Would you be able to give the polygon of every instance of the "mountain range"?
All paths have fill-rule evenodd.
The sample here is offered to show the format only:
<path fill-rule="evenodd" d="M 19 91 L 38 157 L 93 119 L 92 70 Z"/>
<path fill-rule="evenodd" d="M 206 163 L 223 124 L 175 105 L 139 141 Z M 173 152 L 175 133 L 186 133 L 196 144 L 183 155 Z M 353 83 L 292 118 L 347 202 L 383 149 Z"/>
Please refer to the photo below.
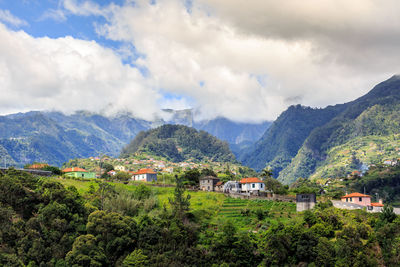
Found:
<path fill-rule="evenodd" d="M 163 116 L 153 121 L 139 120 L 128 114 L 120 114 L 111 117 L 82 111 L 69 115 L 58 112 L 31 112 L 0 116 L 0 154 L 2 162 L 21 165 L 35 161 L 47 162 L 51 164 L 60 165 L 68 159 L 106 154 L 117 157 L 122 148 L 132 141 L 139 132 L 144 131 L 168 124 L 180 124 L 205 131 L 224 141 L 228 142 L 230 147 L 240 162 L 259 171 L 267 166 L 272 167 L 276 178 L 288 185 L 300 177 L 319 179 L 325 179 L 335 177 L 343 177 L 355 170 L 364 171 L 371 165 L 380 164 L 385 161 L 394 163 L 400 156 L 400 76 L 394 76 L 377 85 L 367 94 L 353 101 L 324 108 L 314 108 L 297 105 L 291 106 L 273 122 L 251 123 L 238 123 L 225 118 L 216 118 L 212 120 L 195 121 L 192 110 L 163 110 Z"/>
<path fill-rule="evenodd" d="M 262 137 L 262 138 L 240 156 L 243 163 L 258 170 L 270 165 L 274 169 L 276 177 L 281 181 L 288 184 L 301 177 L 323 178 L 342 177 L 354 170 L 365 170 L 370 164 L 381 164 L 386 160 L 397 159 L 400 154 L 400 76 L 393 77 L 377 85 L 367 94 L 351 102 L 334 106 L 329 106 L 323 109 L 315 109 L 299 106 L 292 106 L 282 113 Z"/>
<path fill-rule="evenodd" d="M 269 126 L 269 122 L 254 124 L 239 123 L 223 118 L 219 118 L 197 122 L 193 118 L 193 111 L 189 110 L 163 110 L 166 114 L 166 119 L 159 118 L 152 121 L 140 120 L 127 113 L 113 116 L 109 116 L 83 111 L 79 111 L 69 115 L 59 112 L 36 111 L 0 116 L 0 149 L 1 165 L 22 165 L 34 162 L 45 162 L 59 166 L 70 159 L 75 158 L 82 158 L 104 154 L 112 156 L 118 156 L 122 148 L 130 142 L 141 131 L 145 131 L 166 124 L 182 124 L 194 127 L 199 130 L 204 130 L 236 147 L 253 143 L 258 140 Z"/>

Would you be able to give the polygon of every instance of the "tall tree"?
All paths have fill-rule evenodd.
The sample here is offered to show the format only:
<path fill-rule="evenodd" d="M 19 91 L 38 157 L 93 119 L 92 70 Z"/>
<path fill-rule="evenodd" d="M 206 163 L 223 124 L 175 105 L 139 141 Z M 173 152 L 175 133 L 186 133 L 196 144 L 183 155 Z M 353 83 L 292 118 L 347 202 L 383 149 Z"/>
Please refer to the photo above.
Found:
<path fill-rule="evenodd" d="M 179 218 L 177 219 L 182 219 L 185 217 L 185 213 L 189 211 L 190 201 L 189 201 L 191 196 L 189 194 L 185 196 L 185 190 L 182 178 L 175 175 L 176 182 L 176 186 L 174 191 L 174 195 L 173 199 L 169 198 L 169 202 L 171 205 L 174 217 Z"/>

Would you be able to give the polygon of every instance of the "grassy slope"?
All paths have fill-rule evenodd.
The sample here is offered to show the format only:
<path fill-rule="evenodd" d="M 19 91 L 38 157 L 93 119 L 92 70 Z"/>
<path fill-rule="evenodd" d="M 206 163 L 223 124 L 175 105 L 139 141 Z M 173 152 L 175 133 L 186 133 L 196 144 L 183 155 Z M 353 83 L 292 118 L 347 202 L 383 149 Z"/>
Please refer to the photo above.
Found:
<path fill-rule="evenodd" d="M 286 222 L 300 216 L 296 213 L 296 207 L 295 203 L 279 202 L 264 200 L 243 200 L 230 198 L 221 193 L 197 191 L 188 191 L 187 193 L 191 195 L 190 201 L 191 205 L 191 212 L 196 216 L 208 219 L 211 224 L 217 226 L 230 219 L 240 230 L 248 230 L 257 228 L 258 221 L 255 214 L 256 210 L 269 211 L 265 218 L 266 222 L 273 224 L 280 222 Z M 154 193 L 156 194 L 159 201 L 160 207 L 169 206 L 168 198 L 173 197 L 174 187 L 151 187 Z M 97 189 L 97 183 L 93 181 L 82 181 L 70 179 L 56 179 L 65 186 L 75 186 L 80 194 L 84 194 L 92 184 Z M 112 183 L 119 189 L 124 189 L 130 191 L 134 191 L 135 185 L 127 185 L 120 183 Z"/>
<path fill-rule="evenodd" d="M 327 158 L 322 166 L 318 167 L 315 172 L 310 178 L 313 179 L 342 177 L 357 169 L 351 166 L 351 159 L 353 154 L 358 160 L 367 165 L 376 164 L 381 164 L 386 160 L 390 160 L 400 158 L 400 134 L 394 134 L 396 135 L 384 136 L 368 136 L 355 138 L 344 144 L 330 149 L 327 154 Z"/>

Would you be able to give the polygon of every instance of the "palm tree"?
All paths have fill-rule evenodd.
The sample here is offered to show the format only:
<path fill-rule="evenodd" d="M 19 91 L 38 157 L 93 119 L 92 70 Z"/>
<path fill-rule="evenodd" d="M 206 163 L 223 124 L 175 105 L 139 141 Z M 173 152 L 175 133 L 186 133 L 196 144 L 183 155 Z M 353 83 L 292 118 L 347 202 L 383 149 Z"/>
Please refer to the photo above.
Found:
<path fill-rule="evenodd" d="M 264 178 L 272 178 L 273 174 L 273 169 L 269 166 L 268 166 L 264 168 L 261 172 L 260 176 Z"/>

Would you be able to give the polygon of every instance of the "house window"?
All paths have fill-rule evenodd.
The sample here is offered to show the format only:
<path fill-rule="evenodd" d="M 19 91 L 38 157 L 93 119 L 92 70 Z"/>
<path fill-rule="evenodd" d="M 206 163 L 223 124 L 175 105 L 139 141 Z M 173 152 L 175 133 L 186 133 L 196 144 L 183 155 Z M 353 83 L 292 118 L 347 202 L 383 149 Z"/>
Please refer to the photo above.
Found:
<path fill-rule="evenodd" d="M 263 188 L 263 184 L 261 184 L 260 187 Z"/>
<path fill-rule="evenodd" d="M 359 197 L 359 202 L 362 202 L 362 197 Z"/>
<path fill-rule="evenodd" d="M 346 202 L 348 202 L 348 198 L 346 198 Z"/>
<path fill-rule="evenodd" d="M 252 188 L 255 188 L 255 184 L 252 184 Z"/>
<path fill-rule="evenodd" d="M 352 202 L 352 198 L 350 198 L 350 202 Z"/>

